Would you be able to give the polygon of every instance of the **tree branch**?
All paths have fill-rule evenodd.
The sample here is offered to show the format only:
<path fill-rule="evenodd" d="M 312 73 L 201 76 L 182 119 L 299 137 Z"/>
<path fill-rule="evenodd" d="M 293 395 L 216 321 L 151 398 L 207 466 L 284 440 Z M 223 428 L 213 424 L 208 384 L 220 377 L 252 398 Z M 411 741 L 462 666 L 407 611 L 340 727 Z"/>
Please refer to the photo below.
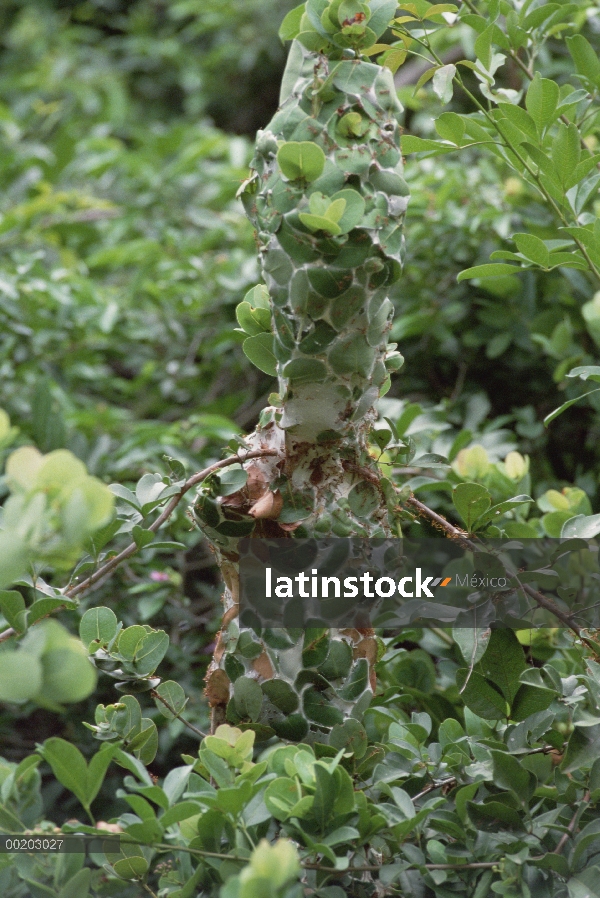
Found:
<path fill-rule="evenodd" d="M 583 797 L 582 803 L 578 805 L 577 809 L 568 825 L 567 830 L 562 836 L 552 854 L 556 855 L 560 855 L 569 838 L 571 838 L 581 815 L 585 810 L 590 798 L 590 791 L 588 790 Z"/>
<path fill-rule="evenodd" d="M 159 516 L 147 529 L 155 533 L 170 517 L 181 500 L 190 489 L 204 480 L 212 473 L 224 467 L 237 463 L 242 463 L 251 459 L 277 455 L 277 450 L 253 450 L 241 455 L 231 456 L 216 463 L 190 477 L 170 500 L 165 508 Z M 104 564 L 85 580 L 64 590 L 64 597 L 71 598 L 77 596 L 96 584 L 101 580 L 111 574 L 120 564 L 139 550 L 136 543 L 132 542 L 118 554 Z M 16 631 L 12 627 L 0 632 L 0 643 L 16 635 Z M 55 612 L 61 609 L 57 608 Z"/>
<path fill-rule="evenodd" d="M 420 515 L 429 519 L 437 529 L 443 530 L 449 538 L 456 540 L 466 549 L 477 551 L 481 548 L 477 543 L 470 539 L 466 532 L 455 526 L 413 496 L 404 503 L 412 508 Z M 594 646 L 582 635 L 582 631 L 573 620 L 572 616 L 565 613 L 557 606 L 553 600 L 526 584 L 518 583 L 520 588 L 541 607 L 553 614 L 565 627 L 569 629 L 596 654 Z"/>

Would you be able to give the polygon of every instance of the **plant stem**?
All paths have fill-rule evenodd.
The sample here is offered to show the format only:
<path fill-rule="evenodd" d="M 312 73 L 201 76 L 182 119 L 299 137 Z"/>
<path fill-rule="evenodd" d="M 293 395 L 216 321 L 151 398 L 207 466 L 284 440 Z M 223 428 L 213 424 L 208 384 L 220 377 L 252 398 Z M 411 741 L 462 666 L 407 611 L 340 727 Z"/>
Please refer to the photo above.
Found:
<path fill-rule="evenodd" d="M 585 810 L 590 798 L 590 791 L 588 790 L 585 794 L 582 801 L 578 806 L 567 828 L 567 832 L 563 834 L 552 854 L 556 855 L 560 855 L 568 840 L 572 837 L 578 821 L 581 815 Z"/>
<path fill-rule="evenodd" d="M 174 708 L 155 690 L 151 690 L 151 697 L 156 700 L 160 701 L 169 711 L 173 716 L 179 720 L 189 729 L 201 738 L 205 738 L 206 734 L 201 731 L 188 721 L 181 714 L 176 712 Z"/>
<path fill-rule="evenodd" d="M 452 524 L 413 496 L 405 502 L 409 507 L 415 510 L 418 514 L 431 520 L 436 528 L 444 531 L 449 538 L 456 540 L 465 548 L 476 552 L 480 547 L 462 530 Z M 541 607 L 553 614 L 565 627 L 569 629 L 596 654 L 595 648 L 582 634 L 582 630 L 573 622 L 572 618 L 561 610 L 552 599 L 547 598 L 544 594 L 526 584 L 519 583 L 520 588 Z"/>
<path fill-rule="evenodd" d="M 439 788 L 450 785 L 454 786 L 457 782 L 456 777 L 450 777 L 439 781 L 435 781 L 429 784 L 420 792 L 412 798 L 413 803 L 433 791 Z"/>
<path fill-rule="evenodd" d="M 157 897 L 156 893 L 152 890 L 146 882 L 141 883 L 143 887 L 153 898 L 157 898 Z"/>
<path fill-rule="evenodd" d="M 172 497 L 160 516 L 147 529 L 155 533 L 170 517 L 186 493 L 194 486 L 202 482 L 212 473 L 224 467 L 237 463 L 242 463 L 250 459 L 276 455 L 276 450 L 252 450 L 241 455 L 231 456 L 218 462 L 195 474 L 186 481 L 176 495 Z M 88 589 L 110 574 L 124 561 L 140 550 L 134 541 L 117 555 L 104 564 L 85 580 L 64 590 L 64 595 L 69 598 L 75 597 Z M 0 643 L 16 635 L 16 631 L 12 627 L 0 632 Z M 54 614 L 62 608 L 56 608 Z"/>
<path fill-rule="evenodd" d="M 554 199 L 544 186 L 539 175 L 515 146 L 501 133 L 489 111 L 465 85 L 457 71 L 456 81 L 463 91 L 471 101 L 488 120 L 496 132 L 503 147 L 513 153 L 535 183 L 540 193 L 565 227 L 569 227 L 569 222 Z M 571 236 L 588 265 L 590 271 L 600 282 L 600 271 L 591 259 L 586 247 L 578 237 Z M 433 49 L 426 35 L 424 40 L 412 39 L 426 47 L 436 63 L 442 67 L 444 63 Z M 534 76 L 525 65 L 524 70 L 530 78 Z M 467 3 L 470 9 L 479 15 L 476 9 Z M 515 58 L 522 67 L 524 65 L 515 54 Z M 589 149 L 582 143 L 586 150 Z M 568 122 L 564 116 L 564 120 Z"/>

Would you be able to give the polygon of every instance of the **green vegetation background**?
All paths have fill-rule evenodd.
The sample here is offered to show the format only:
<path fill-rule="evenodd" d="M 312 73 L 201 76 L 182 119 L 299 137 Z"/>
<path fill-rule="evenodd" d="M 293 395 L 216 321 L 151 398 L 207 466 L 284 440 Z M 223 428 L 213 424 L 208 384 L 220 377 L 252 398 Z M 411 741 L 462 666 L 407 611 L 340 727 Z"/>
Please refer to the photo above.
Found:
<path fill-rule="evenodd" d="M 214 459 L 232 436 L 253 426 L 273 382 L 252 367 L 241 351 L 242 335 L 235 334 L 235 306 L 259 277 L 251 228 L 235 195 L 247 171 L 254 130 L 271 118 L 286 53 L 275 31 L 291 3 L 256 0 L 182 0 L 173 3 L 96 0 L 82 3 L 6 2 L 1 9 L 0 96 L 0 360 L 2 403 L 25 442 L 33 442 L 44 452 L 67 447 L 104 481 L 136 482 L 143 473 L 167 471 L 164 455 L 180 459 L 191 473 Z M 408 163 L 407 176 L 412 193 L 407 220 L 407 261 L 404 275 L 392 292 L 396 313 L 393 334 L 406 358 L 405 368 L 394 380 L 385 410 L 445 456 L 458 435 L 463 446 L 478 442 L 496 462 L 515 449 L 530 456 L 536 491 L 577 485 L 595 502 L 598 481 L 598 401 L 569 411 L 547 432 L 541 422 L 566 397 L 564 375 L 574 365 L 594 362 L 596 346 L 580 310 L 593 297 L 588 282 L 576 271 L 487 280 L 483 289 L 455 281 L 458 271 L 487 260 L 493 250 L 507 247 L 510 233 L 531 228 L 543 238 L 546 213 L 524 186 L 492 159 L 473 153 Z M 134 562 L 94 596 L 94 604 L 109 603 L 125 621 L 165 627 L 171 636 L 171 676 L 193 691 L 192 710 L 206 723 L 200 690 L 217 618 L 218 584 L 210 558 L 182 511 L 176 534 L 189 550 Z M 61 718 L 27 707 L 22 714 L 0 711 L 0 740 L 9 759 L 18 759 L 46 735 L 60 734 L 82 742 L 81 713 Z M 441 105 L 433 92 L 401 88 L 411 132 L 428 136 Z M 161 736 L 161 762 L 168 769 L 169 750 L 181 728 L 176 721 Z M 547 74 L 558 78 L 564 61 L 547 54 Z M 428 496 L 434 507 L 444 499 L 435 491 Z M 68 800 L 60 812 L 69 817 Z"/>
<path fill-rule="evenodd" d="M 169 472 L 165 456 L 180 460 L 190 473 L 219 458 L 223 445 L 254 426 L 273 381 L 252 367 L 241 351 L 242 335 L 235 332 L 235 306 L 259 279 L 252 230 L 235 195 L 246 174 L 254 132 L 273 115 L 285 53 L 275 31 L 293 3 L 262 0 L 138 0 L 90 0 L 82 3 L 5 0 L 0 11 L 0 403 L 19 430 L 18 443 L 34 443 L 44 452 L 67 447 L 105 482 L 135 483 L 144 473 Z M 552 221 L 529 187 L 492 157 L 474 149 L 457 155 L 409 161 L 406 172 L 412 195 L 407 218 L 407 258 L 404 276 L 392 290 L 396 311 L 393 334 L 407 360 L 381 407 L 418 451 L 448 456 L 457 479 L 479 480 L 503 498 L 498 478 L 511 451 L 513 486 L 528 466 L 536 505 L 517 521 L 521 535 L 556 534 L 549 513 L 591 514 L 598 505 L 600 400 L 594 395 L 544 429 L 543 418 L 564 401 L 584 392 L 585 385 L 564 380 L 571 367 L 596 363 L 600 341 L 600 307 L 589 280 L 575 268 L 456 283 L 459 271 L 487 261 L 494 250 L 512 249 L 511 234 L 526 231 L 543 238 L 552 232 Z M 160 674 L 180 683 L 191 697 L 186 716 L 203 730 L 208 724 L 201 686 L 218 622 L 218 580 L 209 554 L 181 508 L 171 532 L 186 550 L 145 550 L 83 604 L 108 604 L 126 624 L 148 623 L 168 631 L 172 646 Z M 88 756 L 96 745 L 80 724 L 93 718 L 95 703 L 115 701 L 112 685 L 101 678 L 95 696 L 61 714 L 29 705 L 0 707 L 0 751 L 8 761 L 19 761 L 47 737 L 58 736 L 79 744 Z M 429 654 L 441 648 L 416 632 L 404 647 L 415 663 L 391 667 L 383 686 L 433 690 L 437 675 Z M 410 133 L 430 137 L 442 104 L 429 88 L 413 89 L 420 72 L 404 75 L 399 78 Z M 154 772 L 162 776 L 198 743 L 176 719 L 162 727 Z M 458 520 L 434 470 L 416 482 L 409 452 L 400 481 L 422 490 L 430 505 Z M 80 812 L 76 799 L 51 778 L 44 779 L 46 814 L 58 823 Z M 114 815 L 119 772 L 111 772 L 95 807 L 97 818 Z M 538 61 L 546 77 L 561 80 L 569 62 L 549 44 Z M 506 87 L 520 88 L 520 72 L 512 69 Z M 598 145 L 591 121 L 590 148 Z"/>

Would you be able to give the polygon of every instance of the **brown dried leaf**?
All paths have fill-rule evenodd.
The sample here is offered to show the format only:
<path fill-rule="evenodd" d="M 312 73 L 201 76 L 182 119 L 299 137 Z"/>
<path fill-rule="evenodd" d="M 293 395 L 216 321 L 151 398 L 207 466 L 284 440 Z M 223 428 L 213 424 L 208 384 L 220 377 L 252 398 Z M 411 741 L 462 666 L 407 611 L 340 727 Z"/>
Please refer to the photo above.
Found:
<path fill-rule="evenodd" d="M 256 519 L 267 519 L 276 520 L 283 506 L 283 501 L 281 493 L 268 491 L 250 508 L 248 514 Z"/>
<path fill-rule="evenodd" d="M 225 671 L 217 668 L 208 671 L 206 678 L 206 686 L 204 692 L 210 707 L 222 705 L 226 705 L 230 697 L 230 687 L 231 683 Z"/>
<path fill-rule="evenodd" d="M 273 678 L 275 672 L 270 659 L 265 650 L 262 654 L 252 661 L 252 667 L 260 676 L 264 680 L 269 680 Z"/>
<path fill-rule="evenodd" d="M 250 498 L 254 502 L 258 501 L 264 494 L 268 488 L 267 478 L 265 473 L 258 465 L 254 464 L 247 467 L 248 479 L 245 487 Z"/>

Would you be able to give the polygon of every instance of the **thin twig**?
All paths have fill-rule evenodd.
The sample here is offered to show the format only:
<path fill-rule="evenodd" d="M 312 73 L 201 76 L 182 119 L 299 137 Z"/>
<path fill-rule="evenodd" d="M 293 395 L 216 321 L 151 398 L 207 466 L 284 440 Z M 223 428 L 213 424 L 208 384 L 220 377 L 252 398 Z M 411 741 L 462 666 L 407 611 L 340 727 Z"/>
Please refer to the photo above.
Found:
<path fill-rule="evenodd" d="M 572 836 L 578 821 L 581 815 L 585 810 L 590 798 L 590 791 L 588 790 L 585 794 L 581 803 L 577 808 L 567 828 L 567 831 L 562 836 L 552 854 L 557 855 L 561 854 L 564 847 L 567 842 Z"/>
<path fill-rule="evenodd" d="M 456 785 L 457 781 L 456 777 L 450 777 L 439 781 L 435 781 L 429 784 L 420 792 L 414 796 L 412 798 L 413 803 L 436 789 L 451 785 Z"/>
<path fill-rule="evenodd" d="M 476 552 L 481 548 L 461 529 L 453 525 L 443 517 L 412 496 L 405 503 L 421 515 L 430 519 L 438 528 L 443 530 L 449 537 L 459 542 L 463 547 Z M 534 589 L 527 584 L 518 583 L 520 588 L 541 607 L 553 614 L 567 628 L 577 635 L 591 650 L 595 652 L 594 646 L 582 635 L 582 631 L 573 621 L 572 616 L 565 614 L 554 602 L 539 591 Z"/>
<path fill-rule="evenodd" d="M 462 870 L 487 869 L 496 867 L 501 862 L 497 860 L 492 862 L 482 862 L 446 864 L 431 864 L 409 865 L 406 869 L 449 870 Z M 363 872 L 376 872 L 381 870 L 381 865 L 365 865 L 350 867 L 345 870 L 341 870 L 331 867 L 316 863 L 305 863 L 300 864 L 305 869 L 311 869 L 340 874 L 342 873 Z"/>
<path fill-rule="evenodd" d="M 141 883 L 143 887 L 152 897 L 153 898 L 157 898 L 156 894 L 150 887 L 147 883 L 142 881 Z"/>
<path fill-rule="evenodd" d="M 276 450 L 256 450 L 247 453 L 243 456 L 231 456 L 212 465 L 191 477 L 186 481 L 177 494 L 173 496 L 161 514 L 147 529 L 155 533 L 169 518 L 185 494 L 194 486 L 206 479 L 210 474 L 219 469 L 235 463 L 241 463 L 253 458 L 268 456 L 273 456 L 278 454 Z M 115 569 L 124 560 L 138 551 L 138 547 L 134 541 L 120 553 L 100 568 L 89 577 L 81 583 L 66 590 L 65 595 L 69 597 L 73 597 L 86 590 Z"/>
<path fill-rule="evenodd" d="M 535 74 L 521 58 L 514 49 L 510 48 L 508 52 L 512 60 L 521 70 L 530 81 L 534 80 Z M 463 3 L 476 15 L 480 18 L 485 19 L 469 0 L 463 0 Z M 580 145 L 583 150 L 587 151 L 589 149 L 580 133 L 579 138 Z M 561 121 L 568 126 L 571 123 L 565 114 L 560 114 Z M 600 169 L 600 162 L 596 166 Z"/>
<path fill-rule="evenodd" d="M 174 708 L 155 690 L 151 690 L 151 697 L 156 700 L 160 701 L 169 711 L 173 716 L 179 720 L 189 729 L 202 738 L 205 738 L 207 734 L 201 731 L 188 721 L 181 714 L 176 712 Z"/>
<path fill-rule="evenodd" d="M 569 221 L 543 183 L 540 176 L 539 165 L 537 172 L 522 154 L 519 148 L 511 144 L 498 128 L 496 122 L 488 110 L 466 86 L 458 73 L 456 73 L 456 82 L 471 101 L 488 120 L 500 139 L 500 144 L 512 152 L 536 184 L 539 191 L 565 227 L 569 227 Z M 590 271 L 600 282 L 600 270 L 593 261 L 585 245 L 578 237 L 573 235 L 573 239 L 588 265 Z M 426 33 L 422 39 L 414 37 L 414 33 L 410 36 L 418 44 L 426 48 L 438 66 L 442 66 L 443 62 L 431 46 Z M 518 170 L 511 162 L 507 160 L 513 169 Z"/>
<path fill-rule="evenodd" d="M 147 529 L 155 533 L 169 518 L 186 493 L 193 487 L 203 481 L 212 473 L 224 467 L 237 463 L 242 463 L 251 459 L 278 455 L 277 450 L 253 450 L 241 455 L 232 456 L 218 462 L 195 474 L 186 481 L 178 492 L 172 497 L 163 511 L 159 516 Z M 113 572 L 122 562 L 136 553 L 140 548 L 133 542 L 104 564 L 85 580 L 64 590 L 64 596 L 68 598 L 74 597 L 85 591 Z M 12 627 L 0 632 L 0 643 L 16 635 L 16 631 Z M 55 612 L 61 609 L 57 608 Z"/>

